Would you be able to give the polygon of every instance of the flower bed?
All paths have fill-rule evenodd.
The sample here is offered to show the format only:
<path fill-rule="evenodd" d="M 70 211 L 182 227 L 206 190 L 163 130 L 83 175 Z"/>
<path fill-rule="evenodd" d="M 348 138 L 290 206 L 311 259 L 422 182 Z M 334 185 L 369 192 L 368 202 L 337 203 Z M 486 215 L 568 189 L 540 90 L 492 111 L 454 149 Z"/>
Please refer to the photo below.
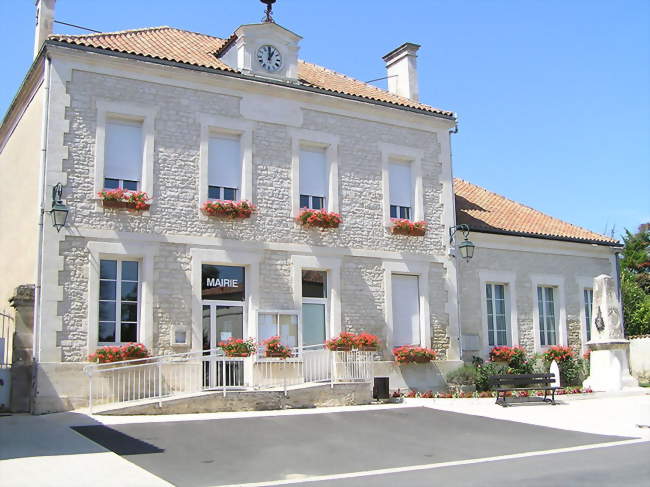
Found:
<path fill-rule="evenodd" d="M 90 362 L 105 363 L 119 362 L 129 360 L 145 358 L 149 357 L 150 353 L 144 345 L 140 343 L 128 343 L 121 346 L 105 346 L 97 349 L 95 353 L 89 355 L 88 359 Z"/>
<path fill-rule="evenodd" d="M 403 346 L 394 348 L 392 352 L 396 362 L 401 363 L 427 363 L 436 359 L 436 352 L 432 349 L 416 346 L 408 345 L 410 346 Z"/>
<path fill-rule="evenodd" d="M 342 221 L 341 215 L 334 212 L 330 212 L 325 209 L 315 210 L 304 208 L 296 218 L 297 222 L 305 227 L 313 227 L 326 229 L 329 228 L 338 228 Z"/>
<path fill-rule="evenodd" d="M 219 342 L 218 346 L 221 347 L 224 353 L 228 357 L 247 357 L 253 355 L 256 351 L 256 344 L 252 338 L 245 340 L 232 337 L 227 340 Z"/>
<path fill-rule="evenodd" d="M 393 224 L 390 228 L 391 233 L 395 235 L 420 236 L 424 236 L 426 232 L 427 227 L 427 223 L 425 221 L 421 221 L 413 222 L 409 220 L 405 219 L 391 219 L 392 224 Z"/>
<path fill-rule="evenodd" d="M 355 342 L 356 335 L 354 333 L 346 332 L 341 332 L 338 336 L 326 341 L 325 344 L 326 348 L 333 351 L 350 351 L 356 345 Z"/>
<path fill-rule="evenodd" d="M 131 191 L 118 188 L 117 189 L 105 190 L 99 192 L 98 195 L 102 201 L 103 208 L 124 209 L 140 211 L 148 210 L 150 206 L 149 202 L 151 199 L 146 192 L 138 191 Z"/>
<path fill-rule="evenodd" d="M 251 214 L 256 210 L 255 206 L 246 200 L 238 201 L 211 200 L 204 203 L 201 208 L 203 213 L 208 216 L 227 219 L 243 219 L 250 218 Z"/>
<path fill-rule="evenodd" d="M 398 389 L 391 394 L 391 397 L 396 398 L 406 397 L 407 398 L 431 398 L 435 399 L 446 398 L 497 398 L 497 393 L 493 391 L 449 393 L 451 392 L 432 392 L 431 390 L 423 392 L 415 390 L 402 391 Z M 557 390 L 555 395 L 588 394 L 593 393 L 592 388 L 566 387 Z M 544 390 L 533 390 L 531 391 L 524 391 L 506 392 L 506 397 L 544 397 Z"/>
<path fill-rule="evenodd" d="M 544 361 L 548 362 L 552 362 L 554 360 L 559 363 L 574 358 L 574 354 L 573 350 L 569 347 L 563 346 L 551 346 L 544 354 Z"/>
<path fill-rule="evenodd" d="M 292 357 L 292 352 L 290 348 L 282 344 L 279 336 L 273 336 L 263 341 L 262 344 L 265 348 L 265 356 L 268 357 L 282 358 L 284 359 Z"/>

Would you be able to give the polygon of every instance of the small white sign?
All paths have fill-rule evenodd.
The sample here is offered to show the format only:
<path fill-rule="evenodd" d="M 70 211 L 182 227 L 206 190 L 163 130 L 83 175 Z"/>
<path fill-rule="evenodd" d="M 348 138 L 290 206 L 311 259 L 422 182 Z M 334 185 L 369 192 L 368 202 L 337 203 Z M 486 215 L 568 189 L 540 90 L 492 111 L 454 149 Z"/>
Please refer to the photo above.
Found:
<path fill-rule="evenodd" d="M 220 335 L 220 341 L 224 341 L 227 340 L 232 337 L 232 333 L 230 332 L 221 332 Z"/>

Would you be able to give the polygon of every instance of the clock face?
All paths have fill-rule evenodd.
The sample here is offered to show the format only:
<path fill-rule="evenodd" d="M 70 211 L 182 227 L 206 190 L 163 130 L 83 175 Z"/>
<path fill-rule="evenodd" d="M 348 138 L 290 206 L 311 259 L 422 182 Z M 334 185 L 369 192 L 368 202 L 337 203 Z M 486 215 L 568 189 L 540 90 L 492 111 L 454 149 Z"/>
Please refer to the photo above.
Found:
<path fill-rule="evenodd" d="M 280 53 L 276 47 L 269 45 L 262 45 L 257 51 L 257 57 L 258 61 L 262 68 L 269 72 L 273 72 L 278 70 L 282 65 L 282 58 Z"/>

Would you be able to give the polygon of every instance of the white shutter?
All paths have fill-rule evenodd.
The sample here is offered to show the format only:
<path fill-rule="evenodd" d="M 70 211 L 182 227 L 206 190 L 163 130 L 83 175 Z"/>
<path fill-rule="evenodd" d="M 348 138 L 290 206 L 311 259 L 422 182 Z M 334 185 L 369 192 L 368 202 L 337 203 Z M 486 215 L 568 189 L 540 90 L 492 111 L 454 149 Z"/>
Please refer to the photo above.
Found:
<path fill-rule="evenodd" d="M 219 135 L 219 136 L 210 136 L 208 150 L 208 185 L 241 189 L 241 161 L 240 136 Z"/>
<path fill-rule="evenodd" d="M 415 344 L 420 345 L 420 324 L 419 295 L 418 276 L 413 276 L 392 274 L 392 281 L 393 345 L 398 346 Z"/>
<path fill-rule="evenodd" d="M 408 207 L 412 207 L 412 192 L 411 165 L 408 163 L 391 162 L 389 165 L 389 181 L 390 205 Z"/>
<path fill-rule="evenodd" d="M 309 148 L 302 148 L 300 151 L 300 163 L 299 174 L 300 194 L 313 196 L 326 197 L 327 189 L 326 162 L 326 158 L 325 149 Z"/>
<path fill-rule="evenodd" d="M 105 130 L 105 143 L 104 176 L 106 178 L 140 181 L 141 177 L 143 150 L 143 144 L 142 123 L 123 120 L 107 120 Z"/>

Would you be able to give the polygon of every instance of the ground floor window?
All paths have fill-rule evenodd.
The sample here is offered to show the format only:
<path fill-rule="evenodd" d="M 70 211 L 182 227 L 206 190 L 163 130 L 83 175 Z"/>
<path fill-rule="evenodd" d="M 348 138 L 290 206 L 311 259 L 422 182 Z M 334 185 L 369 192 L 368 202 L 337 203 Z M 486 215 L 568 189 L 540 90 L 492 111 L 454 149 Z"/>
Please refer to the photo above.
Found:
<path fill-rule="evenodd" d="M 258 316 L 258 340 L 262 341 L 274 336 L 279 336 L 282 342 L 285 346 L 294 347 L 298 347 L 298 318 L 297 314 L 290 313 L 260 312 Z"/>
<path fill-rule="evenodd" d="M 131 260 L 118 260 L 100 259 L 99 314 L 98 318 L 99 324 L 98 339 L 99 343 L 116 343 L 137 342 L 138 338 L 140 298 L 140 277 L 139 262 Z"/>
<path fill-rule="evenodd" d="M 327 312 L 328 302 L 327 279 L 327 272 L 318 270 L 302 270 L 302 346 L 316 345 L 324 343 L 327 337 Z"/>
<path fill-rule="evenodd" d="M 539 322 L 540 346 L 551 346 L 557 344 L 557 329 L 554 294 L 554 288 L 549 286 L 537 286 L 537 292 L 538 302 Z"/>
<path fill-rule="evenodd" d="M 583 294 L 584 296 L 585 318 L 586 332 L 586 337 L 587 341 L 591 341 L 591 331 L 592 317 L 593 295 L 593 289 L 588 288 L 584 290 Z"/>
<path fill-rule="evenodd" d="M 506 286 L 502 284 L 486 283 L 486 301 L 487 313 L 488 335 L 488 343 L 490 347 L 497 346 L 509 346 L 507 317 L 506 312 Z"/>
<path fill-rule="evenodd" d="M 419 293 L 419 281 L 418 276 L 408 275 L 392 274 L 392 305 L 393 331 L 392 342 L 393 346 L 420 344 L 420 316 Z"/>

